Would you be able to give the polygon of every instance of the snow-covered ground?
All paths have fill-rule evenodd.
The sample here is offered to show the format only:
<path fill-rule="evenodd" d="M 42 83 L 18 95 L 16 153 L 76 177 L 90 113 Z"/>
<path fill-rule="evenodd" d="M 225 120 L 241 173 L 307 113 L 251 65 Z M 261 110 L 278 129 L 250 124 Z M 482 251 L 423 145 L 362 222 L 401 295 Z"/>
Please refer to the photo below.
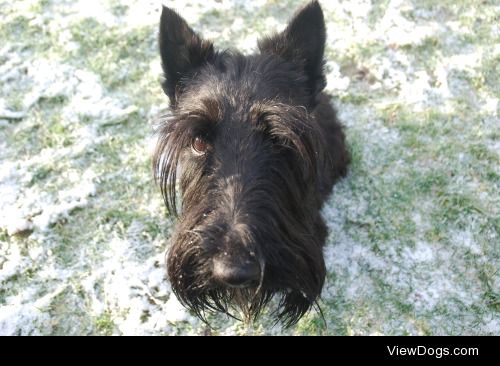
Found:
<path fill-rule="evenodd" d="M 327 63 L 328 89 L 345 125 L 354 160 L 348 177 L 337 185 L 324 213 L 331 231 L 325 251 L 329 271 L 321 302 L 327 327 L 314 310 L 289 331 L 274 325 L 266 317 L 249 327 L 220 315 L 212 316 L 212 330 L 183 309 L 172 294 L 165 276 L 164 255 L 173 220 L 167 217 L 151 173 L 152 128 L 155 116 L 167 106 L 159 85 L 160 67 L 156 41 L 161 1 L 136 0 L 34 0 L 0 1 L 0 247 L 0 335 L 99 334 L 263 334 L 500 335 L 499 296 L 500 240 L 500 146 L 499 99 L 500 29 L 496 18 L 500 11 L 498 2 L 456 0 L 322 1 L 328 28 Z M 301 1 L 196 0 L 164 2 L 180 11 L 194 28 L 221 47 L 237 47 L 245 52 L 253 52 L 257 37 L 283 27 Z"/>

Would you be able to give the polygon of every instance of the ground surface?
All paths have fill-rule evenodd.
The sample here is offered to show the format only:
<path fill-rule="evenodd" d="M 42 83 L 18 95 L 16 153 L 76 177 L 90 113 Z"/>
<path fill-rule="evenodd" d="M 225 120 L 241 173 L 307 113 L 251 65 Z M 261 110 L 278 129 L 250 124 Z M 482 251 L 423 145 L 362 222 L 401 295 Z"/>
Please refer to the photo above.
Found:
<path fill-rule="evenodd" d="M 338 184 L 324 212 L 331 231 L 325 251 L 329 274 L 321 301 L 327 328 L 313 311 L 291 330 L 274 327 L 266 317 L 250 328 L 222 316 L 212 316 L 212 331 L 184 310 L 173 297 L 165 277 L 163 254 L 172 223 L 166 215 L 151 176 L 152 120 L 166 104 L 159 85 L 160 68 L 156 42 L 160 5 L 157 1 L 131 0 L 116 1 L 0 0 L 0 245 L 0 335 L 75 334 L 229 334 L 442 335 L 489 334 L 500 335 L 499 154 L 500 7 L 493 1 L 462 0 L 322 1 L 328 26 L 327 61 L 328 89 L 345 125 L 354 160 L 349 176 Z M 224 1 L 205 0 L 167 2 L 180 10 L 194 28 L 223 47 L 236 46 L 250 53 L 258 36 L 281 27 L 302 1 Z"/>

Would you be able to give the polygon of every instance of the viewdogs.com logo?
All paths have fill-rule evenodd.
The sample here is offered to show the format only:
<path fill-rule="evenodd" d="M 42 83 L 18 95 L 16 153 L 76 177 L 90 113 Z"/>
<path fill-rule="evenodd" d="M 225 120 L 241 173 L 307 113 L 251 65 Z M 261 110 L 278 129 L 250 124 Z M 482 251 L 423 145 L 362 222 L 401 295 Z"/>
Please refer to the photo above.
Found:
<path fill-rule="evenodd" d="M 428 347 L 424 346 L 408 347 L 391 346 L 387 346 L 387 349 L 390 356 L 429 356 L 437 358 L 441 358 L 444 356 L 479 356 L 479 348 L 455 348 L 451 349 L 447 347 Z"/>

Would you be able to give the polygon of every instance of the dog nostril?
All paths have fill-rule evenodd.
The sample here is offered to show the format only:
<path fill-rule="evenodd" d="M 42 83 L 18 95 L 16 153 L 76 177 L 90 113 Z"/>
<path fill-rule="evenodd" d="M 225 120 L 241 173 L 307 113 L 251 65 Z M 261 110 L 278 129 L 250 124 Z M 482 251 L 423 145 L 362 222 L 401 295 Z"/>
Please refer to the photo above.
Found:
<path fill-rule="evenodd" d="M 260 277 L 260 268 L 257 262 L 253 261 L 247 261 L 243 263 L 230 262 L 222 259 L 215 259 L 213 266 L 213 277 L 219 282 L 231 287 L 244 287 L 259 281 Z"/>

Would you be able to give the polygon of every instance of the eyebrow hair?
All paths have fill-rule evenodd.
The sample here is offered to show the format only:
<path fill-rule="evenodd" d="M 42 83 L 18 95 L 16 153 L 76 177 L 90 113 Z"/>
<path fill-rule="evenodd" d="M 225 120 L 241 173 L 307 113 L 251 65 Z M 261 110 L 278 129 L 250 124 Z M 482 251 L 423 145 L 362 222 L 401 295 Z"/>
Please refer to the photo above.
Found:
<path fill-rule="evenodd" d="M 204 98 L 200 101 L 199 99 L 192 103 L 183 103 L 182 107 L 179 111 L 179 116 L 189 119 L 194 118 L 198 118 L 206 120 L 215 123 L 219 121 L 223 118 L 224 113 L 224 109 L 222 104 L 217 99 L 211 98 Z"/>
<path fill-rule="evenodd" d="M 252 121 L 258 122 L 263 116 L 281 117 L 286 114 L 287 115 L 293 114 L 292 115 L 298 118 L 304 119 L 309 118 L 309 116 L 306 108 L 302 106 L 296 106 L 288 105 L 276 100 L 265 100 L 257 103 L 253 104 L 250 110 Z"/>

